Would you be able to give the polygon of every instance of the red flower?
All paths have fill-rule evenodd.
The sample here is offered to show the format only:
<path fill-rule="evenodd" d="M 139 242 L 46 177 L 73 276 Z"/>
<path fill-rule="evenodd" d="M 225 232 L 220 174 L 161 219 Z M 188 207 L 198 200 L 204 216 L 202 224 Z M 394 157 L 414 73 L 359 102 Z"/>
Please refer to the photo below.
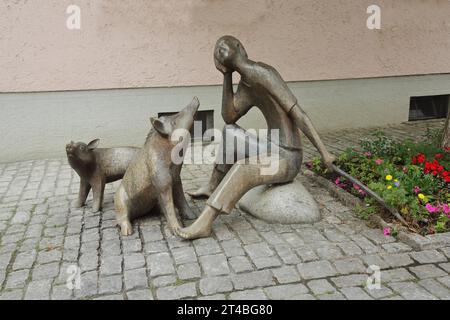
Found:
<path fill-rule="evenodd" d="M 435 155 L 435 159 L 441 159 L 445 156 L 441 153 L 439 153 Z"/>
<path fill-rule="evenodd" d="M 422 153 L 420 153 L 418 154 L 412 158 L 412 163 L 415 164 L 421 164 L 425 162 L 426 158 L 424 154 Z"/>

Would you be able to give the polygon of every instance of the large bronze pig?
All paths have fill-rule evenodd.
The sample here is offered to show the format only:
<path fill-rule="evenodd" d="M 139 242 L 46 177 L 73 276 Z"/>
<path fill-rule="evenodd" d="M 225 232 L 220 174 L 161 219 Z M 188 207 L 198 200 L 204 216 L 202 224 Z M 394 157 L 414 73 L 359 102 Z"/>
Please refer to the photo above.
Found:
<path fill-rule="evenodd" d="M 124 175 L 127 168 L 134 156 L 136 155 L 139 148 L 129 147 L 107 148 L 97 148 L 99 144 L 99 139 L 96 139 L 87 144 L 80 142 L 71 142 L 66 145 L 66 150 L 68 161 L 71 167 L 76 171 L 80 178 L 80 186 L 77 204 L 78 207 L 84 206 L 91 187 L 93 191 L 93 211 L 96 212 L 100 210 L 102 206 L 105 184 L 121 179 Z"/>
<path fill-rule="evenodd" d="M 171 138 L 175 130 L 181 134 L 182 143 L 187 143 L 189 131 L 193 124 L 195 115 L 199 106 L 199 99 L 195 97 L 190 104 L 180 112 L 174 115 L 161 117 L 157 119 L 151 117 L 152 128 L 148 135 L 144 146 L 130 164 L 116 193 L 114 198 L 117 222 L 121 229 L 122 235 L 130 235 L 133 231 L 130 220 L 149 212 L 158 203 L 167 220 L 169 228 L 173 231 L 181 227 L 179 214 L 189 217 L 193 217 L 185 197 L 180 177 L 180 174 L 184 153 L 179 161 L 174 161 L 173 154 L 181 144 Z"/>

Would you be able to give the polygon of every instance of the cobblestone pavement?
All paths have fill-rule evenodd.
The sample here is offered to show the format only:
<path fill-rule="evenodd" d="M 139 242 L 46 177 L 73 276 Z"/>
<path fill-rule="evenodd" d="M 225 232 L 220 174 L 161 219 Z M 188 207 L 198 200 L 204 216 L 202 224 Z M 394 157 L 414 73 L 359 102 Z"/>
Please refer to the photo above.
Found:
<path fill-rule="evenodd" d="M 4 164 L 0 165 L 0 299 L 450 299 L 450 241 L 443 246 L 421 251 L 417 251 L 376 229 L 370 229 L 349 210 L 317 185 L 304 177 L 300 177 L 322 207 L 324 219 L 312 225 L 285 225 L 269 224 L 255 219 L 236 210 L 230 215 L 221 217 L 215 222 L 213 237 L 192 241 L 181 241 L 170 234 L 163 219 L 157 214 L 134 222 L 135 233 L 131 237 L 122 238 L 116 227 L 112 198 L 117 182 L 106 187 L 104 212 L 95 214 L 91 211 L 92 195 L 84 209 L 74 209 L 73 204 L 78 188 L 78 177 L 70 168 L 65 160 L 50 159 Z M 370 130 L 324 133 L 324 140 L 335 151 L 356 143 L 360 137 L 368 135 Z M 186 190 L 194 189 L 207 180 L 211 166 L 188 165 L 183 170 L 182 176 Z M 426 127 L 443 123 L 434 121 L 400 125 L 385 130 L 399 137 L 416 137 L 424 132 Z M 378 265 L 381 269 L 381 289 L 367 289 L 368 265 Z M 80 270 L 80 289 L 69 290 L 66 282 L 77 285 L 77 270 Z M 204 205 L 204 201 L 189 201 L 198 214 Z M 312 156 L 312 149 L 308 147 L 307 155 Z"/>

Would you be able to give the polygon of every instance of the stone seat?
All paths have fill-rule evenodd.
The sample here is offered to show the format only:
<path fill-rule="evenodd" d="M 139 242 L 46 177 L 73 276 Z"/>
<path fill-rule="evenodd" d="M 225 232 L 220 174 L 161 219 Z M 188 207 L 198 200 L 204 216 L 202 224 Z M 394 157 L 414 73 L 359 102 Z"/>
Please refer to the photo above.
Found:
<path fill-rule="evenodd" d="M 272 185 L 264 185 L 256 187 L 247 192 L 241 199 L 238 204 L 239 208 L 246 213 L 250 214 L 255 217 L 271 223 L 292 224 L 310 224 L 321 220 L 321 214 L 318 205 L 310 193 L 298 179 L 292 182 L 284 184 Z"/>

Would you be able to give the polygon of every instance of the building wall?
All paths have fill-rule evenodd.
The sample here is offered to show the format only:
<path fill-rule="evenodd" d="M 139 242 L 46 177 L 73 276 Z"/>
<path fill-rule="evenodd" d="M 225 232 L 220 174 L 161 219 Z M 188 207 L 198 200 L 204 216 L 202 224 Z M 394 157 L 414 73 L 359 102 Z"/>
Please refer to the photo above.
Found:
<path fill-rule="evenodd" d="M 224 125 L 220 115 L 221 105 L 221 86 L 194 86 L 192 87 L 128 89 L 27 93 L 8 93 L 0 94 L 0 162 L 64 156 L 65 144 L 71 140 L 87 142 L 95 138 L 101 138 L 101 146 L 133 145 L 141 147 L 150 128 L 149 117 L 154 116 L 159 112 L 179 111 L 183 107 L 188 104 L 194 95 L 199 97 L 201 104 L 200 110 L 214 110 L 214 126 L 219 129 Z M 409 100 L 411 96 L 450 94 L 450 75 L 437 75 L 343 80 L 291 82 L 289 86 L 320 131 L 343 128 L 378 126 L 403 122 L 408 120 Z M 265 120 L 255 107 L 238 123 L 247 128 L 265 128 Z"/>
<path fill-rule="evenodd" d="M 232 34 L 241 39 L 252 59 L 266 62 L 276 67 L 287 81 L 304 81 L 440 73 L 450 73 L 450 2 L 446 0 L 256 0 L 185 0 L 47 0 L 43 1 L 7 0 L 0 2 L 0 92 L 56 91 L 146 87 L 199 86 L 220 84 L 221 76 L 213 66 L 212 51 L 217 38 L 225 34 Z M 81 30 L 66 29 L 66 7 L 76 3 L 81 9 Z M 367 7 L 374 3 L 381 7 L 381 30 L 370 30 L 366 27 Z"/>

